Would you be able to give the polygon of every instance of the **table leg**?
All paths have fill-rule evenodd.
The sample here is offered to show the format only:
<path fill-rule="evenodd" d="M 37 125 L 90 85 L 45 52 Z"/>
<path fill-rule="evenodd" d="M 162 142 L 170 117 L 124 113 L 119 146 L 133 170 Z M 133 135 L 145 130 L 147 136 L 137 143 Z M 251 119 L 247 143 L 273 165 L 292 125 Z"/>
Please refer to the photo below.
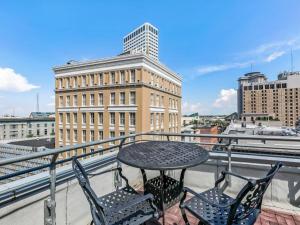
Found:
<path fill-rule="evenodd" d="M 164 177 L 165 171 L 161 170 L 160 173 L 161 184 L 160 191 L 161 201 L 162 217 L 163 225 L 165 225 L 165 220 L 164 205 Z"/>
<path fill-rule="evenodd" d="M 144 169 L 140 169 L 142 174 L 143 179 L 144 191 L 145 193 L 146 191 L 147 177 L 146 173 Z"/>

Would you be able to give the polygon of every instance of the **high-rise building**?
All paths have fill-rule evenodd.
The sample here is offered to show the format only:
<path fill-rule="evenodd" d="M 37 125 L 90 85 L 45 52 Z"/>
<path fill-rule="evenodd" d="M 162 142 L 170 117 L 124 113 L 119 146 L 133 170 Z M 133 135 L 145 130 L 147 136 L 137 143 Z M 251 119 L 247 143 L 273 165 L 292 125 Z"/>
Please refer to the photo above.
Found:
<path fill-rule="evenodd" d="M 54 68 L 56 83 L 55 89 L 56 95 L 56 147 L 60 146 L 71 145 L 141 132 L 153 131 L 168 132 L 180 132 L 181 104 L 181 79 L 179 76 L 157 61 L 143 53 L 137 54 L 126 54 L 108 59 L 82 62 L 74 62 Z"/>
<path fill-rule="evenodd" d="M 280 120 L 284 126 L 294 126 L 299 119 L 300 114 L 299 109 L 300 100 L 299 96 L 300 92 L 300 72 L 283 72 L 278 75 L 278 80 L 272 81 L 268 81 L 266 76 L 258 72 L 254 72 L 246 74 L 238 80 L 239 84 L 238 93 L 238 115 L 244 120 L 249 120 L 253 121 L 257 119 L 267 118 L 268 119 Z"/>
<path fill-rule="evenodd" d="M 130 51 L 134 53 L 141 53 L 141 52 L 145 53 L 152 58 L 156 60 L 158 60 L 158 29 L 149 23 L 144 23 L 144 24 L 134 30 L 123 38 L 123 48 L 124 52 L 126 52 Z"/>

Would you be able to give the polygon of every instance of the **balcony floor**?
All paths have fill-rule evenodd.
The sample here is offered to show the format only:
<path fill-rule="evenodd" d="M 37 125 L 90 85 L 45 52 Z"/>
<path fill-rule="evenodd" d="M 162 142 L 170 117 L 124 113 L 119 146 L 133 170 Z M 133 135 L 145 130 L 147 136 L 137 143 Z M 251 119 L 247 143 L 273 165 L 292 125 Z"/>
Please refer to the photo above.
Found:
<path fill-rule="evenodd" d="M 280 212 L 269 209 L 263 209 L 262 212 L 259 217 L 255 224 L 256 225 L 300 225 L 300 215 L 291 214 L 283 212 Z M 184 225 L 184 224 L 178 204 L 177 204 L 166 211 L 165 220 L 165 224 L 168 225 Z M 188 214 L 188 218 L 191 225 L 198 225 L 198 220 L 194 217 L 191 215 L 187 213 Z M 147 224 L 149 225 L 156 225 L 160 223 L 154 222 L 152 223 Z M 160 222 L 162 222 L 162 219 L 160 219 Z"/>

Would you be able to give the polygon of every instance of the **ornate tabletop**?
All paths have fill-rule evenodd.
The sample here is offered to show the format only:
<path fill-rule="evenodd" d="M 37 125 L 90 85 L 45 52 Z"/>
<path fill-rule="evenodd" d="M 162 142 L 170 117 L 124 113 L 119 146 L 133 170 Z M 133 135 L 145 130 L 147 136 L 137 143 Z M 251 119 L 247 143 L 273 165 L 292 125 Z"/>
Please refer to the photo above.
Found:
<path fill-rule="evenodd" d="M 149 170 L 166 170 L 183 169 L 199 165 L 207 160 L 209 156 L 208 152 L 203 148 L 197 145 L 192 143 L 188 143 L 171 141 L 150 141 L 147 142 L 135 144 L 125 147 L 119 151 L 117 158 L 120 162 L 137 168 Z"/>

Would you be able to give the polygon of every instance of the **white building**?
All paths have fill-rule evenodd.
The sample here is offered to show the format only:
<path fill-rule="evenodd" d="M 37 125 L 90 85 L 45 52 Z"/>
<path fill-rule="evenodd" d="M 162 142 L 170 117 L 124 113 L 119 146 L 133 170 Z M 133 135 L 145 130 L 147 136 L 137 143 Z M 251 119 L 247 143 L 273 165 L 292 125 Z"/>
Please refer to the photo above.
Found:
<path fill-rule="evenodd" d="M 130 51 L 135 52 L 143 52 L 155 59 L 158 60 L 158 29 L 149 23 L 144 23 L 144 24 L 134 30 L 123 38 L 123 51 L 126 52 Z"/>

